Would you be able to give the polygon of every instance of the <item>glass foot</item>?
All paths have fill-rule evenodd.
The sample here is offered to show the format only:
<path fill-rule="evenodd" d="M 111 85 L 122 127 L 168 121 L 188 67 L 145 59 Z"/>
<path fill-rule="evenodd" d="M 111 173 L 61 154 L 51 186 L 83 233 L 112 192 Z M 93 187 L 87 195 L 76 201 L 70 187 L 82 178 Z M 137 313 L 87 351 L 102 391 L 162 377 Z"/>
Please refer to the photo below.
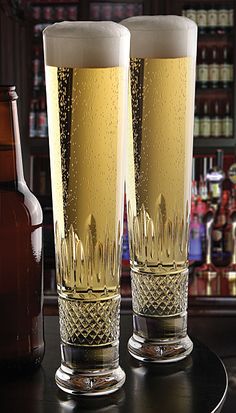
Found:
<path fill-rule="evenodd" d="M 109 370 L 105 370 L 97 371 L 99 370 L 79 371 L 75 371 L 63 365 L 57 370 L 55 377 L 56 383 L 59 388 L 65 392 L 76 395 L 93 396 L 102 395 L 106 395 L 112 393 L 116 391 L 124 384 L 125 380 L 125 374 L 120 366 L 115 369 Z"/>
<path fill-rule="evenodd" d="M 162 363 L 173 362 L 181 360 L 187 357 L 191 352 L 193 348 L 193 343 L 187 335 L 181 339 L 171 340 L 158 340 L 152 341 L 146 340 L 140 337 L 135 334 L 128 341 L 128 350 L 131 355 L 135 358 L 141 361 L 146 362 Z"/>

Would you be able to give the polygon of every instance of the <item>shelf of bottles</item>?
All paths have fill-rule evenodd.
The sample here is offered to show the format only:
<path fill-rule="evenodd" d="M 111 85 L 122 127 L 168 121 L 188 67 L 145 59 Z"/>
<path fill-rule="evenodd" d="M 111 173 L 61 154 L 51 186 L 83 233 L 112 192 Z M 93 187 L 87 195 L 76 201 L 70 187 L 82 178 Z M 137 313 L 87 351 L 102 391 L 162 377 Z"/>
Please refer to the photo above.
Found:
<path fill-rule="evenodd" d="M 234 12 L 233 3 L 222 4 L 204 3 L 204 7 L 196 3 L 186 5 L 181 13 L 197 23 L 199 32 L 198 43 L 196 75 L 196 92 L 194 132 L 195 142 L 200 138 L 211 138 L 227 140 L 233 138 L 233 85 L 234 79 L 233 46 Z"/>
<path fill-rule="evenodd" d="M 78 19 L 78 3 L 71 2 L 67 2 L 67 4 L 51 2 L 43 3 L 38 2 L 32 5 L 32 17 L 34 21 L 33 62 L 32 60 L 33 78 L 33 88 L 30 108 L 29 121 L 29 128 L 30 138 L 46 138 L 48 135 L 47 117 L 46 106 L 45 84 L 44 69 L 43 51 L 42 38 L 42 32 L 48 25 L 58 21 L 69 20 L 73 21 Z"/>
<path fill-rule="evenodd" d="M 233 155 L 223 159 L 224 155 L 223 150 L 216 150 L 216 156 L 194 158 L 193 162 L 192 197 L 190 228 L 189 259 L 194 271 L 195 280 L 190 286 L 190 293 L 193 295 L 219 295 L 226 294 L 227 287 L 231 292 L 231 295 L 236 295 L 236 166 Z"/>
<path fill-rule="evenodd" d="M 110 20 L 118 22 L 125 18 L 144 14 L 143 13 L 143 1 L 135 2 L 114 2 L 116 3 L 110 2 L 90 2 L 89 7 L 89 18 L 92 20 Z"/>

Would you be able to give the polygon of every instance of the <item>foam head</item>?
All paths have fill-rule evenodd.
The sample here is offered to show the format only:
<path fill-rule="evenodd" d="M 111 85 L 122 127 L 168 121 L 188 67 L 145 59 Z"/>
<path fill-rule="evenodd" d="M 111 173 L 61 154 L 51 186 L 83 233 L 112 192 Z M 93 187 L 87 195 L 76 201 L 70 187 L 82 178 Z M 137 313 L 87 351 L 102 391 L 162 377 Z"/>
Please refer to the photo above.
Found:
<path fill-rule="evenodd" d="M 197 35 L 197 25 L 192 20 L 179 16 L 138 16 L 126 19 L 121 22 L 121 24 L 128 28 L 131 34 L 131 57 L 148 58 L 166 58 L 185 57 L 190 56 L 196 59 Z"/>
<path fill-rule="evenodd" d="M 66 22 L 56 23 L 46 28 L 43 33 L 44 45 L 45 65 L 61 67 L 102 67 L 127 66 L 129 61 L 129 55 L 130 33 L 125 27 L 113 22 L 90 22 L 85 21 L 81 22 Z"/>

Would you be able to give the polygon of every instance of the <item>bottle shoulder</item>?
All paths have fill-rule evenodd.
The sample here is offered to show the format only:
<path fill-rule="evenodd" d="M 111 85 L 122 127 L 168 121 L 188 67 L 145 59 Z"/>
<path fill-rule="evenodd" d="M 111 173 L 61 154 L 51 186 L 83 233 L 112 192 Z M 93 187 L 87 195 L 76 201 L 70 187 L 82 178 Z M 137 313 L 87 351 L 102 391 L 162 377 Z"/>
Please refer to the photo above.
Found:
<path fill-rule="evenodd" d="M 29 189 L 25 183 L 19 183 L 17 190 L 5 191 L 0 191 L 0 221 L 3 225 L 15 223 L 18 225 L 29 225 L 34 226 L 41 225 L 43 220 L 43 216 L 42 209 L 39 202 L 33 193 Z"/>

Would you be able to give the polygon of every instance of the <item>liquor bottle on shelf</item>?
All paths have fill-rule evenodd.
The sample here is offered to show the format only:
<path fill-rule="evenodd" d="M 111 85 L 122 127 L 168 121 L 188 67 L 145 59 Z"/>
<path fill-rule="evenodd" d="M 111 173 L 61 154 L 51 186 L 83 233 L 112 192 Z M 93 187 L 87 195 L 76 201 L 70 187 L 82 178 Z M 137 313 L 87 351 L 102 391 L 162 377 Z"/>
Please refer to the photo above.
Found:
<path fill-rule="evenodd" d="M 77 7 L 76 5 L 72 5 L 67 7 L 67 19 L 70 21 L 76 21 L 77 19 Z"/>
<path fill-rule="evenodd" d="M 210 196 L 211 204 L 216 209 L 217 209 L 221 199 L 222 191 L 222 184 L 225 177 L 225 174 L 223 170 L 223 162 L 224 154 L 223 150 L 219 149 L 216 152 L 216 165 L 211 168 L 210 169 L 206 175 L 206 179 L 208 183 L 208 192 Z"/>
<path fill-rule="evenodd" d="M 29 135 L 31 139 L 37 135 L 37 120 L 36 116 L 35 103 L 36 103 L 34 99 L 33 98 L 30 105 L 29 122 Z"/>
<path fill-rule="evenodd" d="M 45 96 L 42 96 L 40 100 L 40 105 L 38 115 L 38 136 L 43 138 L 48 136 L 48 129 L 47 118 L 46 107 Z"/>
<path fill-rule="evenodd" d="M 41 83 L 41 66 L 41 62 L 39 57 L 37 54 L 34 56 L 33 65 L 33 83 L 34 89 L 38 89 L 40 87 Z"/>
<path fill-rule="evenodd" d="M 186 4 L 184 7 L 182 14 L 183 15 L 188 18 L 192 20 L 196 23 L 196 9 L 192 3 L 188 3 L 190 4 Z"/>
<path fill-rule="evenodd" d="M 38 201 L 28 188 L 24 180 L 18 120 L 16 101 L 17 97 L 14 86 L 0 86 L 0 115 L 2 127 L 0 133 L 0 263 L 0 317 L 1 329 L 0 352 L 0 367 L 4 372 L 9 369 L 24 371 L 28 368 L 34 368 L 41 363 L 44 353 L 43 320 L 42 306 L 43 302 L 42 277 L 42 211 Z"/>
<path fill-rule="evenodd" d="M 214 222 L 215 212 L 214 208 L 208 208 L 208 209 L 204 217 L 204 221 L 206 233 L 206 255 L 205 262 L 200 267 L 196 268 L 196 273 L 202 280 L 204 284 L 203 292 L 206 295 L 218 294 L 219 290 L 218 282 L 217 277 L 217 270 L 211 259 L 211 239 L 213 226 Z"/>
<path fill-rule="evenodd" d="M 229 217 L 231 225 L 230 228 L 230 236 L 231 256 L 231 261 L 229 265 L 228 265 L 223 272 L 224 276 L 227 277 L 229 284 L 229 288 L 235 295 L 236 291 L 236 235 L 236 165 L 235 163 L 230 166 L 228 172 L 228 176 L 233 185 L 232 192 L 231 204 L 229 210 Z"/>
<path fill-rule="evenodd" d="M 201 225 L 199 217 L 197 213 L 193 213 L 193 216 L 191 217 L 190 228 L 189 252 L 189 260 L 200 262 L 202 261 L 202 254 Z"/>
<path fill-rule="evenodd" d="M 217 46 L 213 46 L 210 50 L 209 62 L 208 71 L 209 69 L 208 78 L 208 83 L 210 88 L 215 88 L 219 87 L 220 75 L 219 53 Z"/>
<path fill-rule="evenodd" d="M 191 185 L 192 191 L 192 201 L 195 201 L 197 197 L 198 193 L 197 182 L 195 178 L 195 161 L 196 161 L 194 157 L 193 156 L 192 167 L 192 187 Z"/>
<path fill-rule="evenodd" d="M 199 102 L 196 101 L 195 103 L 195 107 L 194 124 L 194 138 L 198 138 L 200 135 L 200 121 L 199 106 Z"/>
<path fill-rule="evenodd" d="M 218 29 L 220 33 L 226 33 L 229 29 L 229 23 L 230 25 L 229 18 L 229 8 L 226 4 L 222 3 L 218 11 Z"/>
<path fill-rule="evenodd" d="M 39 137 L 39 101 L 38 97 L 36 97 L 35 102 L 34 108 L 35 110 L 36 123 L 35 126 L 35 137 Z"/>
<path fill-rule="evenodd" d="M 199 195 L 201 200 L 206 203 L 206 202 L 208 199 L 208 191 L 206 179 L 207 169 L 207 157 L 204 157 L 203 160 L 203 174 L 200 175 L 199 184 Z"/>
<path fill-rule="evenodd" d="M 207 61 L 208 55 L 208 51 L 205 45 L 198 47 L 197 61 L 196 76 L 197 86 L 204 89 L 208 87 L 209 70 Z"/>
<path fill-rule="evenodd" d="M 199 33 L 202 34 L 206 33 L 207 27 L 207 10 L 204 4 L 199 4 L 196 11 L 196 22 L 198 26 Z"/>
<path fill-rule="evenodd" d="M 213 115 L 211 119 L 211 136 L 217 138 L 221 136 L 222 134 L 222 120 L 220 114 L 219 102 L 217 101 L 215 101 L 213 105 Z"/>
<path fill-rule="evenodd" d="M 233 117 L 232 112 L 231 105 L 229 100 L 226 100 L 225 103 L 224 113 L 222 119 L 222 136 L 226 138 L 229 138 L 233 136 Z"/>
<path fill-rule="evenodd" d="M 232 58 L 232 54 L 228 45 L 226 45 L 222 48 L 221 55 L 221 61 L 219 67 L 219 77 L 220 85 L 224 88 L 228 88 L 233 80 L 233 69 Z"/>
<path fill-rule="evenodd" d="M 230 250 L 228 250 L 227 238 L 228 224 L 228 211 L 229 195 L 229 191 L 223 191 L 223 196 L 222 194 L 221 202 L 216 212 L 212 234 L 212 262 L 217 266 L 224 266 L 229 264 L 230 260 Z"/>
<path fill-rule="evenodd" d="M 211 33 L 215 33 L 217 29 L 218 21 L 218 11 L 215 4 L 213 3 L 211 3 L 208 10 L 207 11 L 207 27 L 209 32 Z"/>
<path fill-rule="evenodd" d="M 203 113 L 201 117 L 200 118 L 200 128 L 199 126 L 200 132 L 200 136 L 205 138 L 209 138 L 211 134 L 211 121 L 209 111 L 209 104 L 206 100 L 203 105 Z"/>

